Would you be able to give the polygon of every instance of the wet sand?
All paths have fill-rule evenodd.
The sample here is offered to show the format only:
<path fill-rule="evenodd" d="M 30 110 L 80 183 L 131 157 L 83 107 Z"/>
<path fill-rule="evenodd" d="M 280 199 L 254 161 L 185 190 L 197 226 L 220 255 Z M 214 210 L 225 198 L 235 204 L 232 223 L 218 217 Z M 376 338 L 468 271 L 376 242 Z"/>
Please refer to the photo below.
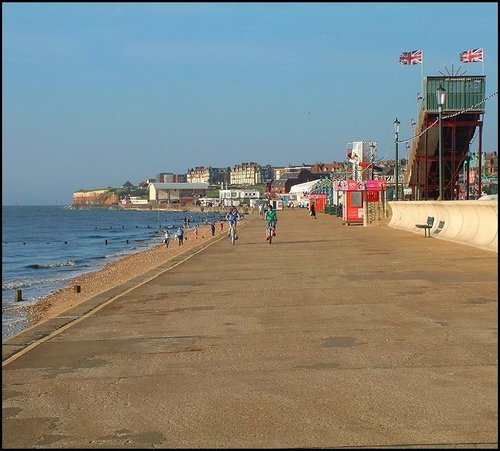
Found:
<path fill-rule="evenodd" d="M 68 286 L 44 298 L 32 305 L 19 305 L 18 309 L 25 312 L 29 323 L 28 328 L 53 318 L 73 307 L 95 296 L 124 283 L 157 267 L 171 259 L 199 244 L 212 238 L 209 224 L 198 227 L 198 235 L 193 229 L 186 232 L 183 246 L 179 246 L 176 237 L 171 238 L 168 249 L 165 244 L 160 244 L 151 249 L 138 253 L 126 256 L 114 262 L 109 263 L 105 267 L 98 271 L 79 276 L 71 280 Z M 226 232 L 226 225 L 222 233 L 217 222 L 215 236 Z M 81 290 L 78 294 L 75 290 L 75 285 L 80 285 Z"/>

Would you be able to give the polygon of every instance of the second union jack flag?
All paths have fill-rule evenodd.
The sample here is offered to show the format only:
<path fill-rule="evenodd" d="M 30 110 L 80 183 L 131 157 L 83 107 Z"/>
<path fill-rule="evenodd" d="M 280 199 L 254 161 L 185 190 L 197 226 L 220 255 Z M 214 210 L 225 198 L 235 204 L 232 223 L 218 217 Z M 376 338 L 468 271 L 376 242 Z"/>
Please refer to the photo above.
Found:
<path fill-rule="evenodd" d="M 400 64 L 407 65 L 422 64 L 423 62 L 423 50 L 414 50 L 416 51 L 404 52 L 400 55 L 399 60 Z"/>
<path fill-rule="evenodd" d="M 479 49 L 474 49 L 465 51 L 461 53 L 460 54 L 460 62 L 464 63 L 479 62 L 483 62 L 483 49 L 481 48 L 477 48 Z"/>

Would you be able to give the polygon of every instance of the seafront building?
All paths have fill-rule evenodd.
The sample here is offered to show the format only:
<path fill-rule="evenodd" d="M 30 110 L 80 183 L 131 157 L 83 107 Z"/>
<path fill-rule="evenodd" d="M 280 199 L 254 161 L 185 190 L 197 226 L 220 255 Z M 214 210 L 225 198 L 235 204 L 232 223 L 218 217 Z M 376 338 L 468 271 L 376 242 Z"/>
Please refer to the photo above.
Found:
<path fill-rule="evenodd" d="M 213 184 L 218 177 L 218 168 L 206 167 L 200 166 L 202 167 L 196 167 L 193 169 L 188 170 L 187 175 L 187 183 L 202 183 Z"/>
<path fill-rule="evenodd" d="M 159 172 L 155 178 L 144 179 L 135 186 L 128 181 L 120 188 L 104 188 L 73 191 L 73 205 L 77 207 L 137 203 L 140 198 L 148 203 L 155 201 L 168 202 L 168 196 L 157 199 L 156 194 L 150 194 L 150 184 L 155 183 L 203 183 L 215 189 L 245 189 L 258 188 L 266 197 L 289 193 L 291 186 L 321 178 L 328 178 L 335 182 L 348 181 L 352 176 L 352 166 L 347 162 L 318 163 L 275 167 L 268 165 L 261 165 L 255 162 L 246 162 L 230 167 L 219 168 L 199 166 L 189 169 L 186 174 L 175 174 L 171 172 Z M 474 187 L 479 181 L 477 175 L 481 173 L 481 182 L 483 190 L 489 194 L 498 194 L 498 159 L 497 152 L 483 152 L 480 159 L 476 153 L 472 152 L 470 158 L 469 182 Z M 407 171 L 408 162 L 403 158 L 396 160 L 377 161 L 372 173 L 369 166 L 363 170 L 371 172 L 370 178 L 384 180 L 387 185 L 388 197 L 392 198 L 394 192 L 396 168 L 398 168 L 398 183 L 402 188 Z M 172 192 L 170 198 L 172 202 L 179 198 L 186 199 L 195 197 Z M 458 180 L 463 186 L 466 182 L 465 170 Z M 207 194 L 198 193 L 202 198 Z M 133 203 L 131 197 L 136 198 Z M 401 195 L 406 195 L 404 190 Z"/>
<path fill-rule="evenodd" d="M 318 174 L 313 174 L 310 170 L 306 169 L 302 169 L 297 172 L 291 172 L 283 173 L 279 179 L 270 181 L 266 187 L 266 191 L 267 197 L 274 197 L 278 194 L 282 194 L 289 193 L 291 188 L 295 185 L 320 179 L 322 177 Z"/>
<path fill-rule="evenodd" d="M 261 166 L 254 162 L 249 162 L 235 165 L 230 174 L 230 185 L 249 186 L 260 185 L 263 181 Z"/>
<path fill-rule="evenodd" d="M 183 205 L 191 203 L 202 197 L 205 197 L 209 186 L 208 183 L 187 183 L 150 183 L 148 187 L 148 200 L 151 205 L 166 204 L 168 205 L 177 204 Z"/>
<path fill-rule="evenodd" d="M 188 170 L 187 175 L 187 182 L 192 183 L 206 183 L 212 186 L 216 185 L 227 184 L 229 180 L 229 175 L 231 171 L 229 167 L 216 168 L 211 166 L 207 167 L 201 166 L 196 167 Z"/>

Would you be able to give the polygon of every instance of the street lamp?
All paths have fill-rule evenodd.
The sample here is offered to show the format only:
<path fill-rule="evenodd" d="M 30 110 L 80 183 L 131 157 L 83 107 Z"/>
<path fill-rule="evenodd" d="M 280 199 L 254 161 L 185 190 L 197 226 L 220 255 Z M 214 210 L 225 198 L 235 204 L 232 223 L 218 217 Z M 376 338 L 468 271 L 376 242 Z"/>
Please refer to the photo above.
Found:
<path fill-rule="evenodd" d="M 374 164 L 375 152 L 376 146 L 374 142 L 370 142 L 370 150 L 371 176 L 371 180 L 374 180 Z"/>
<path fill-rule="evenodd" d="M 442 86 L 438 86 L 440 87 L 436 90 L 436 95 L 438 107 L 439 119 L 439 180 L 439 200 L 444 200 L 443 193 L 443 169 L 442 146 L 442 109 L 445 102 L 446 96 L 446 90 Z"/>
<path fill-rule="evenodd" d="M 395 147 L 395 200 L 397 201 L 399 198 L 399 190 L 398 181 L 399 177 L 398 170 L 398 143 L 399 127 L 400 123 L 397 118 L 396 118 L 394 122 L 393 122 L 395 134 L 395 141 L 394 139 Z"/>

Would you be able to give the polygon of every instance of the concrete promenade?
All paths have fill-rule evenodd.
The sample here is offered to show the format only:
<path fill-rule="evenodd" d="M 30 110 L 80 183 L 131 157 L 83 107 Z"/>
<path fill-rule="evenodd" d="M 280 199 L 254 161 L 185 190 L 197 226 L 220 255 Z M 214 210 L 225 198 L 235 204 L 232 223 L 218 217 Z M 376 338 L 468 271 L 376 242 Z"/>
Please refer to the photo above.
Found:
<path fill-rule="evenodd" d="M 216 237 L 201 252 L 198 248 L 121 287 L 97 297 L 3 343 L 3 396 L 2 447 L 9 448 L 312 448 L 317 447 L 496 448 L 498 443 L 498 253 L 382 226 L 344 226 L 338 217 L 321 214 L 314 220 L 302 209 L 279 212 L 277 237 L 271 246 L 264 241 L 264 223 L 251 214 L 240 229 L 240 238 L 233 247 L 226 238 Z"/>

